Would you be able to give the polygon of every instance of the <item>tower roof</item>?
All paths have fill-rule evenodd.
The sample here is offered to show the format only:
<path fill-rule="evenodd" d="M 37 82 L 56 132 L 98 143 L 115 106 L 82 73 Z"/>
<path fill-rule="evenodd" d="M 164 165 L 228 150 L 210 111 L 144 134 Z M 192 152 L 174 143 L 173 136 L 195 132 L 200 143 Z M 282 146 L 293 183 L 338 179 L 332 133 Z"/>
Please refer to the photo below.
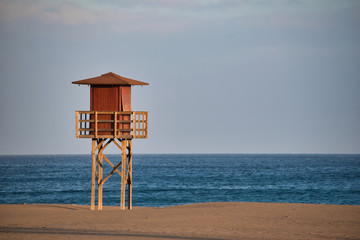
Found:
<path fill-rule="evenodd" d="M 104 74 L 100 76 L 81 80 L 72 82 L 74 84 L 94 85 L 121 85 L 125 86 L 134 85 L 149 85 L 149 83 L 139 81 L 128 78 L 126 78 L 111 72 Z"/>

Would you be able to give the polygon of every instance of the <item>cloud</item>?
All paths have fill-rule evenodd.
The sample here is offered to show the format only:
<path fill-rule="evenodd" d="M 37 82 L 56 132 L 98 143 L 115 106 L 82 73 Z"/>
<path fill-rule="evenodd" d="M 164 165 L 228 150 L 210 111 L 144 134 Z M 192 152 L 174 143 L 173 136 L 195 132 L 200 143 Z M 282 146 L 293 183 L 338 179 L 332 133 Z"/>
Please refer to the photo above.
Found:
<path fill-rule="evenodd" d="M 17 22 L 39 21 L 48 24 L 59 24 L 67 26 L 76 26 L 89 25 L 113 29 L 121 33 L 142 31 L 154 33 L 159 33 L 172 32 L 189 27 L 191 23 L 190 19 L 175 11 L 179 7 L 183 9 L 195 7 L 190 1 L 169 1 L 171 4 L 161 0 L 140 1 L 136 4 L 124 4 L 125 7 L 110 3 L 100 5 L 96 3 L 76 1 L 64 1 L 66 2 L 54 1 L 51 2 L 30 0 L 26 1 L 15 1 L 0 1 L 0 20 L 3 22 Z"/>
<path fill-rule="evenodd" d="M 360 5 L 356 2 L 348 1 L 341 3 L 329 0 L 325 2 L 302 1 L 274 0 L 256 0 L 252 1 L 244 0 L 146 0 L 131 1 L 127 0 L 110 0 L 104 1 L 84 0 L 53 1 L 31 0 L 24 1 L 16 0 L 0 0 L 0 20 L 7 22 L 37 20 L 50 24 L 61 24 L 71 26 L 89 25 L 109 28 L 123 33 L 144 31 L 150 33 L 171 33 L 223 25 L 241 27 L 268 27 L 272 28 L 293 27 L 308 27 L 312 28 L 328 27 L 332 12 Z"/>
<path fill-rule="evenodd" d="M 56 8 L 46 8 L 42 9 L 42 13 L 40 14 L 40 18 L 44 19 L 46 21 L 57 23 L 61 23 L 70 25 L 85 24 L 92 24 L 97 22 L 98 20 L 98 16 L 94 13 L 93 12 L 76 5 L 70 4 L 66 4 L 59 6 L 54 7 Z"/>
<path fill-rule="evenodd" d="M 7 22 L 21 21 L 38 20 L 43 21 L 49 23 L 59 23 L 69 25 L 90 24 L 94 23 L 98 21 L 98 16 L 94 12 L 90 11 L 82 6 L 77 4 L 69 3 L 64 3 L 62 4 L 55 1 L 54 2 L 28 1 L 4 1 L 0 3 L 0 20 Z"/>

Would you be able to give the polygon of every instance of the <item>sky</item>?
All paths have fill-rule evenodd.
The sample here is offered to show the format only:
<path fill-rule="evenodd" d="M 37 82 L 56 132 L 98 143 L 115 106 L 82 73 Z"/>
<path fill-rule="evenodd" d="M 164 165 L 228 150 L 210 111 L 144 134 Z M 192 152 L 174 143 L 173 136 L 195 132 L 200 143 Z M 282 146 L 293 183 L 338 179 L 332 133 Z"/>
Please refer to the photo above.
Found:
<path fill-rule="evenodd" d="M 93 77 L 109 72 L 113 72 L 122 76 L 150 83 L 149 87 L 132 86 L 132 110 L 149 111 L 149 139 L 133 140 L 133 153 L 360 153 L 360 1 L 342 0 L 139 0 L 66 0 L 0 0 L 0 155 L 15 154 L 89 154 L 91 150 L 91 139 L 75 139 L 75 110 L 89 110 L 89 87 L 73 85 L 72 81 Z M 109 148 L 109 153 L 118 153 L 115 148 Z"/>

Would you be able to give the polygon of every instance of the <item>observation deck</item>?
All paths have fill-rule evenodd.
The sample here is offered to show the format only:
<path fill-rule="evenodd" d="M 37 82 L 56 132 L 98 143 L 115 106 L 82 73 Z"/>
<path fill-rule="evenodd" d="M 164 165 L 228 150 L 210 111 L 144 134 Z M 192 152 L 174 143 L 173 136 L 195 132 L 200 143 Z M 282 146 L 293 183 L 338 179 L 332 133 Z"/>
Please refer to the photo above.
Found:
<path fill-rule="evenodd" d="M 148 111 L 75 111 L 76 119 L 76 138 L 83 138 L 102 139 L 106 138 L 115 139 L 143 139 L 147 138 L 148 132 Z"/>

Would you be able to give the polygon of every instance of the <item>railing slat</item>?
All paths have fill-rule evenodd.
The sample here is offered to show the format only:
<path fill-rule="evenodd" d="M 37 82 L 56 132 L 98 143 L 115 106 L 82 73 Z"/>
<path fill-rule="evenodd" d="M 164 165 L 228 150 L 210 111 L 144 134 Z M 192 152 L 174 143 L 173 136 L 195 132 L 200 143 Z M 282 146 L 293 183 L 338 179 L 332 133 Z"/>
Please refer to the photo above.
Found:
<path fill-rule="evenodd" d="M 75 121 L 76 120 L 75 124 L 76 130 L 76 138 L 79 138 L 79 113 L 77 110 L 75 113 L 75 119 L 76 117 Z"/>
<path fill-rule="evenodd" d="M 75 111 L 76 129 L 76 138 L 115 138 L 122 139 L 143 138 L 147 138 L 148 124 L 148 112 L 144 111 L 123 111 L 125 112 L 115 111 L 111 112 L 107 111 Z M 114 123 L 108 128 L 99 128 L 99 123 Z M 103 121 L 99 115 L 102 116 L 106 115 L 111 116 L 111 120 L 105 119 Z M 128 116 L 128 120 L 119 119 L 118 120 L 119 116 Z M 106 135 L 106 132 L 111 133 Z M 125 124 L 126 128 L 123 128 Z"/>
<path fill-rule="evenodd" d="M 98 113 L 96 110 L 95 115 L 95 127 L 94 125 L 95 129 L 95 138 L 98 138 L 97 134 L 98 128 L 97 117 Z"/>

